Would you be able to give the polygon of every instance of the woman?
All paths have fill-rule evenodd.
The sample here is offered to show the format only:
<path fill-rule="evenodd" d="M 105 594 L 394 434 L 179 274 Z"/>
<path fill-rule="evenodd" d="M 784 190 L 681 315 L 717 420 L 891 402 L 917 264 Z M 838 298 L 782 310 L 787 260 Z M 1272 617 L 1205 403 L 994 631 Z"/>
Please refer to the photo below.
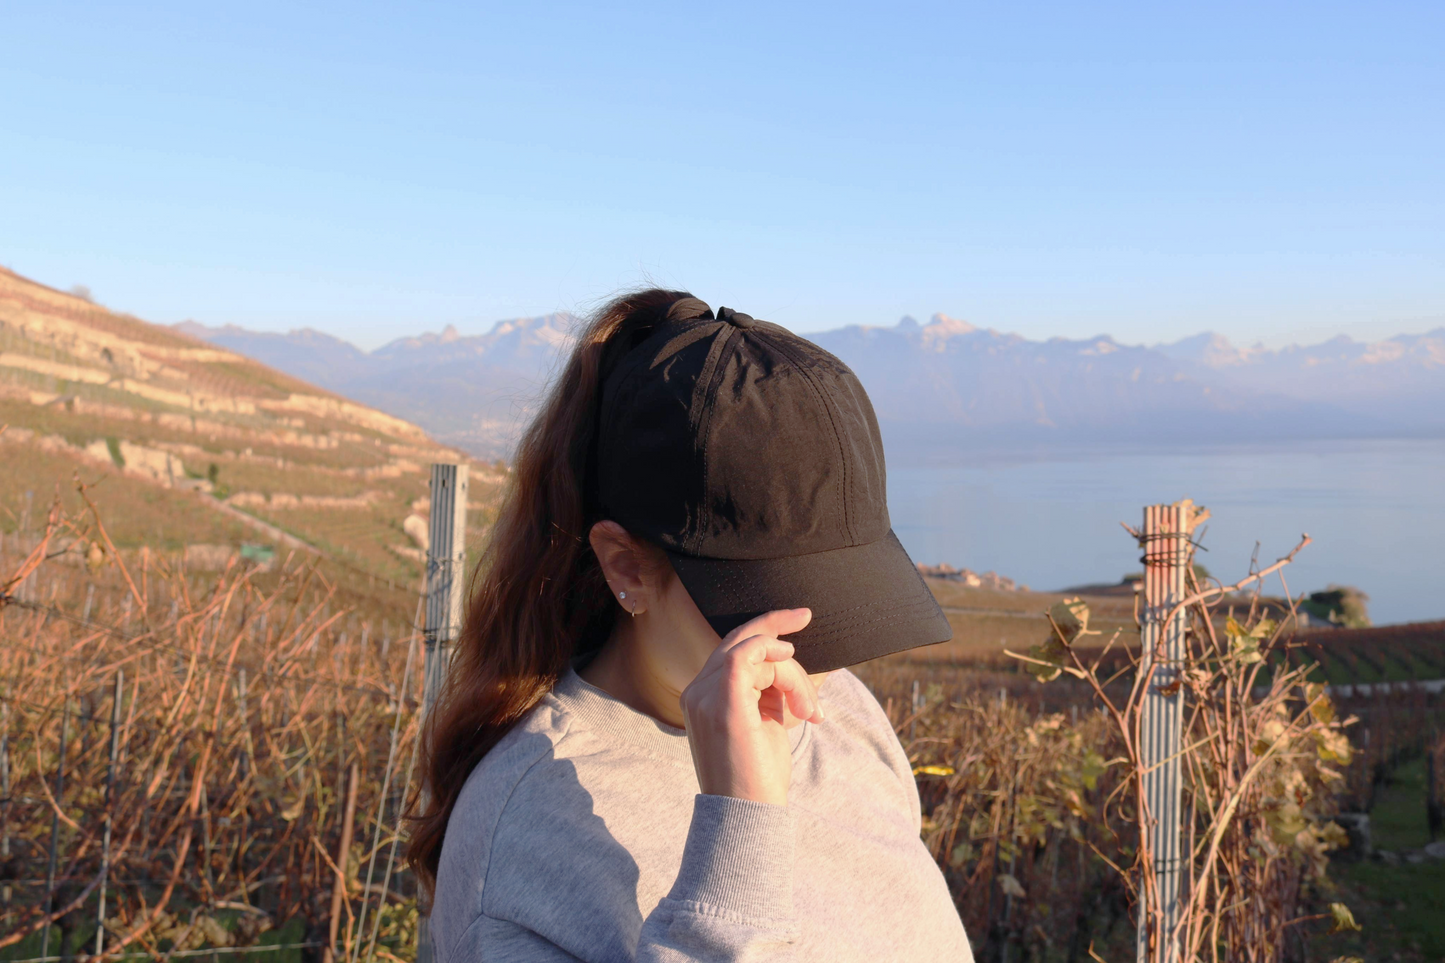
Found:
<path fill-rule="evenodd" d="M 872 408 L 852 372 L 832 355 L 778 327 L 674 291 L 650 290 L 618 298 L 591 321 L 519 449 L 512 483 L 480 568 L 446 688 L 425 737 L 425 797 L 408 856 L 431 899 L 431 939 L 437 963 L 473 961 L 970 960 L 968 943 L 941 874 L 919 839 L 919 800 L 908 761 L 877 700 L 842 666 L 951 637 L 947 622 L 888 526 L 881 441 Z"/>

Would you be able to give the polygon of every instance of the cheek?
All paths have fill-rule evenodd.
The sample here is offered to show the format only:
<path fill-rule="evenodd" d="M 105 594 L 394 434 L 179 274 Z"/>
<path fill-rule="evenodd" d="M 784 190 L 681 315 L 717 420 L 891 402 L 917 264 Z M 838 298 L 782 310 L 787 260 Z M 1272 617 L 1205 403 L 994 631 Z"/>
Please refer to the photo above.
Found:
<path fill-rule="evenodd" d="M 673 576 L 661 597 L 665 618 L 671 629 L 684 641 L 688 648 L 704 653 L 704 659 L 720 644 L 721 639 L 707 621 L 679 579 Z"/>

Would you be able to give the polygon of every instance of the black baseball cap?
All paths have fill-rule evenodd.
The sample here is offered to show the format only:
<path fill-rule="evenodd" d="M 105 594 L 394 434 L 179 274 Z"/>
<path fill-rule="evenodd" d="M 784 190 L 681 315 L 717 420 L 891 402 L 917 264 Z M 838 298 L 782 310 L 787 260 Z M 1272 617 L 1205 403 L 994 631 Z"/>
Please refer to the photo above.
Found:
<path fill-rule="evenodd" d="M 714 312 L 696 297 L 673 301 L 663 321 L 614 351 L 604 369 L 596 452 L 597 489 L 602 514 L 665 549 L 686 589 L 719 636 L 774 608 L 808 607 L 813 617 L 807 628 L 788 637 L 798 661 L 810 672 L 826 671 L 953 637 L 948 621 L 891 529 L 886 500 L 884 452 L 877 421 L 865 391 L 852 371 L 835 356 L 782 327 L 724 307 Z"/>

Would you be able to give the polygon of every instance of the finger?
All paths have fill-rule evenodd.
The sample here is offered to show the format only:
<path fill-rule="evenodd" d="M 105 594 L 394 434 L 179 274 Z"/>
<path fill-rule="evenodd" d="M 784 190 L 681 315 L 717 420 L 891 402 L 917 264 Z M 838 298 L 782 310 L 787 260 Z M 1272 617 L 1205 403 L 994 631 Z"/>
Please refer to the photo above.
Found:
<path fill-rule="evenodd" d="M 740 642 L 728 651 L 754 664 L 785 661 L 793 657 L 795 650 L 793 643 L 767 635 L 757 635 Z"/>
<path fill-rule="evenodd" d="M 796 676 L 802 669 L 791 658 L 794 648 L 790 643 L 765 636 L 755 636 L 739 643 L 725 655 L 727 670 L 734 684 L 733 689 L 735 695 L 750 692 L 753 699 L 760 693 L 777 687 L 781 693 L 800 687 Z M 780 684 L 779 672 L 787 674 Z"/>
<path fill-rule="evenodd" d="M 783 694 L 792 713 L 796 718 L 817 722 L 823 722 L 823 713 L 814 682 L 798 662 L 791 660 L 774 665 L 774 678 L 773 687 Z"/>
<path fill-rule="evenodd" d="M 764 636 L 755 636 L 741 642 L 724 655 L 725 671 L 731 679 L 729 699 L 741 708 L 745 704 L 757 705 L 767 715 L 777 714 L 768 710 L 775 702 L 777 712 L 785 705 L 795 718 L 820 723 L 824 721 L 824 715 L 814 682 L 801 665 L 791 658 L 793 647 L 790 643 Z"/>
<path fill-rule="evenodd" d="M 794 647 L 791 643 L 765 635 L 757 635 L 742 640 L 726 651 L 713 654 L 733 666 L 736 671 L 749 678 L 757 677 L 756 669 L 767 664 L 784 662 L 791 659 L 794 653 Z"/>
<path fill-rule="evenodd" d="M 732 631 L 722 640 L 721 648 L 728 649 L 753 636 L 764 635 L 775 637 L 800 631 L 811 621 L 811 611 L 806 608 L 772 610 L 750 620 Z"/>
<path fill-rule="evenodd" d="M 800 665 L 793 660 L 758 662 L 746 656 L 754 651 L 753 639 L 738 648 L 738 657 L 750 667 L 751 675 L 742 683 L 754 690 L 754 699 L 760 694 L 775 697 L 784 702 L 798 719 L 821 721 L 815 686 Z"/>
<path fill-rule="evenodd" d="M 784 694 L 775 688 L 770 688 L 758 694 L 757 709 L 762 718 L 780 725 L 786 725 L 790 711 Z"/>
<path fill-rule="evenodd" d="M 792 644 L 767 636 L 753 636 L 727 648 L 720 646 L 711 653 L 702 669 L 684 691 L 683 695 L 685 703 L 707 691 L 722 693 L 729 702 L 741 697 L 756 700 L 758 666 L 769 665 L 769 659 L 780 661 L 792 657 Z"/>

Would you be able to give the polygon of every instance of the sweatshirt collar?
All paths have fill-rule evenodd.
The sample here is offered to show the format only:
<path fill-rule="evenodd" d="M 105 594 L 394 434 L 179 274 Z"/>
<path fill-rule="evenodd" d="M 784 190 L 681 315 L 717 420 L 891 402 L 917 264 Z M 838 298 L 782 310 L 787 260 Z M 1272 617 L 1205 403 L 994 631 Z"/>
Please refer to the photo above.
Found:
<path fill-rule="evenodd" d="M 634 709 L 580 677 L 570 666 L 553 688 L 552 696 L 564 710 L 578 717 L 590 729 L 602 734 L 606 734 L 651 753 L 692 766 L 691 752 L 685 729 L 673 727 Z M 792 754 L 796 758 L 809 740 L 810 723 L 804 722 L 789 731 Z"/>

